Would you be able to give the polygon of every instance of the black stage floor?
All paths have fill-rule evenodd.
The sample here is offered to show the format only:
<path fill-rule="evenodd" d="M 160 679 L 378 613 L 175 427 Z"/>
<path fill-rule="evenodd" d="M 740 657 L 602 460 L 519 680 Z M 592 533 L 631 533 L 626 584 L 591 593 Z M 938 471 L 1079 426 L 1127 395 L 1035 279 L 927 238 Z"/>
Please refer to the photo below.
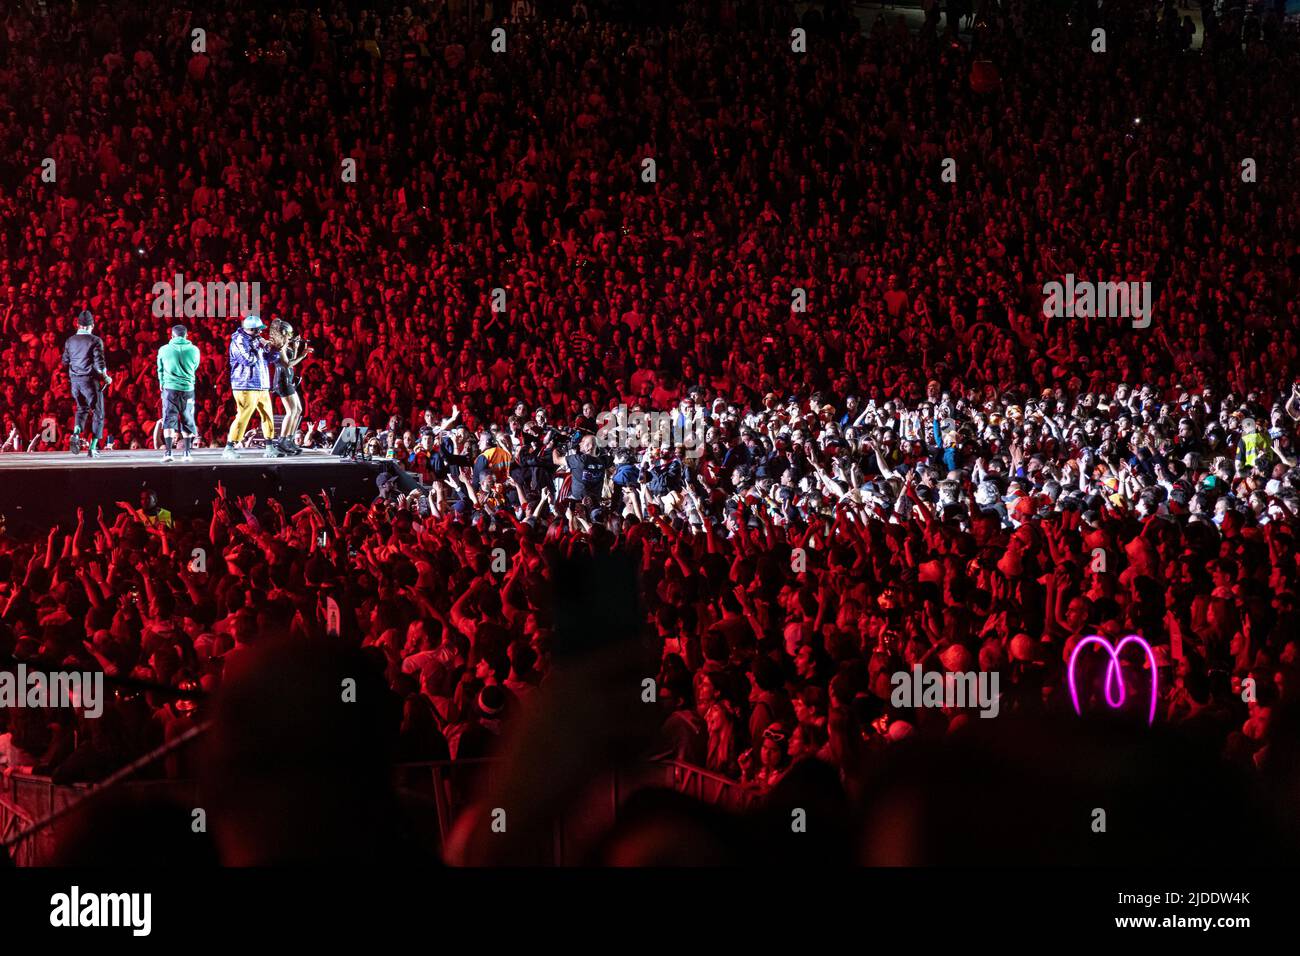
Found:
<path fill-rule="evenodd" d="M 218 481 L 233 495 L 274 496 L 287 503 L 297 501 L 300 495 L 327 490 L 337 505 L 371 501 L 377 495 L 376 476 L 384 470 L 384 464 L 336 457 L 325 451 L 306 451 L 294 457 L 263 458 L 261 449 L 241 450 L 239 460 L 225 460 L 220 449 L 197 449 L 191 461 L 162 462 L 160 450 L 104 451 L 98 459 L 62 452 L 0 454 L 0 514 L 4 515 L 11 531 L 74 521 L 78 506 L 91 511 L 103 504 L 107 513 L 116 514 L 114 503 L 122 499 L 138 505 L 140 492 L 146 486 L 157 493 L 160 505 L 176 515 L 209 514 Z"/>

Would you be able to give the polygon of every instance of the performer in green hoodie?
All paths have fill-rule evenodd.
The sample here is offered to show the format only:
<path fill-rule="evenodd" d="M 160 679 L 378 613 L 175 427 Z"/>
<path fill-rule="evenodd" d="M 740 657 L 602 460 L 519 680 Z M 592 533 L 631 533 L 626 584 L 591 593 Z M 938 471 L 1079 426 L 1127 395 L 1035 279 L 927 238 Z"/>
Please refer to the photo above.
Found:
<path fill-rule="evenodd" d="M 166 449 L 162 462 L 174 461 L 173 451 L 176 438 L 183 437 L 183 460 L 191 460 L 191 443 L 197 432 L 195 420 L 195 375 L 200 362 L 200 350 L 188 340 L 186 326 L 176 325 L 171 328 L 171 340 L 158 351 L 157 366 L 162 393 L 162 423 Z"/>

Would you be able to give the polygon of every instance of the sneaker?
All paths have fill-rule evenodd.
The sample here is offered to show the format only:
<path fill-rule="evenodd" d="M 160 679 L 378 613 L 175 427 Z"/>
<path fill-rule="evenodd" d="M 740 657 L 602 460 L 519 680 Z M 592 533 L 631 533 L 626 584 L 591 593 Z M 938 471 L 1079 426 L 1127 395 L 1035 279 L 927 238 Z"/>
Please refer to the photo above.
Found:
<path fill-rule="evenodd" d="M 88 448 L 87 457 L 93 459 L 97 459 L 101 457 L 101 452 L 97 449 L 92 447 Z"/>
<path fill-rule="evenodd" d="M 283 457 L 284 454 L 273 442 L 269 441 L 265 445 L 262 457 L 265 458 L 274 458 Z"/>
<path fill-rule="evenodd" d="M 76 455 L 80 453 L 81 442 L 79 436 L 75 435 L 71 437 L 70 446 L 70 453 Z"/>
<path fill-rule="evenodd" d="M 173 453 L 169 451 L 166 451 L 160 460 L 163 462 L 173 462 L 175 459 Z"/>
<path fill-rule="evenodd" d="M 192 452 L 187 450 L 183 452 L 182 456 L 182 460 L 187 462 L 192 460 Z"/>
<path fill-rule="evenodd" d="M 228 445 L 223 449 L 222 455 L 223 459 L 238 460 L 240 456 L 234 446 Z"/>

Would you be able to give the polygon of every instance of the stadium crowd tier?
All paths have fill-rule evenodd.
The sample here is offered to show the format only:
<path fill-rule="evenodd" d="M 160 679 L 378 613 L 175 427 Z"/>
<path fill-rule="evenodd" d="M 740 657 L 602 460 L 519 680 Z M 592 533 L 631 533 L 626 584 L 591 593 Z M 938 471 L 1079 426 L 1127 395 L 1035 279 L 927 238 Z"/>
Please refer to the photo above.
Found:
<path fill-rule="evenodd" d="M 507 52 L 491 53 L 489 32 L 420 3 L 386 14 L 292 11 L 267 19 L 256 4 L 229 2 L 206 16 L 141 4 L 82 12 L 58 29 L 20 3 L 5 13 L 0 164 L 11 187 L 0 200 L 0 392 L 7 448 L 67 448 L 72 414 L 59 369 L 59 345 L 82 308 L 93 312 L 114 376 L 105 421 L 115 447 L 151 447 L 159 413 L 153 360 L 172 320 L 154 316 L 157 282 L 258 282 L 260 313 L 290 322 L 317 350 L 302 368 L 306 427 L 350 419 L 377 426 L 393 413 L 410 427 L 429 405 L 458 403 L 473 428 L 519 400 L 564 421 L 624 399 L 662 408 L 695 386 L 744 404 L 800 389 L 918 400 L 931 378 L 954 391 L 1062 385 L 1073 393 L 1124 382 L 1250 392 L 1285 389 L 1296 358 L 1295 93 L 1270 78 L 1297 59 L 1296 39 L 1268 19 L 1212 18 L 1198 51 L 1183 51 L 1181 24 L 1147 3 L 1107 4 L 1108 54 L 1090 55 L 1088 23 L 1047 4 L 990 5 L 967 41 L 881 16 L 869 34 L 813 26 L 811 51 L 793 54 L 781 4 L 738 5 L 765 20 L 722 34 L 679 10 L 663 28 L 572 17 L 509 22 Z M 1153 282 L 1155 320 L 1144 330 L 1114 319 L 1044 318 L 1042 285 L 1064 277 Z M 238 316 L 185 317 L 203 357 L 195 399 L 202 441 L 217 444 L 232 414 L 224 362 Z M 68 83 L 58 64 L 69 57 L 84 65 L 84 83 Z M 972 89 L 972 69 L 990 63 L 993 81 Z M 206 29 L 206 53 L 191 52 L 195 27 Z M 942 179 L 946 157 L 955 161 L 956 182 Z"/>
<path fill-rule="evenodd" d="M 821 757 L 856 787 L 891 745 L 979 721 L 970 708 L 898 706 L 890 677 L 911 669 L 998 673 L 1006 714 L 1068 714 L 1067 660 L 1084 637 L 1141 634 L 1153 647 L 1158 720 L 1207 742 L 1233 767 L 1268 772 L 1271 714 L 1296 695 L 1300 504 L 1296 319 L 1297 221 L 1295 39 L 1272 17 L 1206 15 L 1197 50 L 1171 5 L 1119 2 L 1087 15 L 1048 3 L 985 3 L 967 35 L 880 17 L 865 36 L 838 17 L 809 19 L 808 52 L 793 53 L 782 4 L 711 4 L 661 25 L 607 20 L 595 1 L 559 18 L 506 19 L 507 51 L 435 2 L 351 15 L 345 5 L 268 17 L 236 0 L 206 16 L 155 4 L 83 12 L 58 31 L 22 3 L 3 13 L 0 130 L 7 190 L 0 197 L 0 406 L 8 450 L 66 448 L 71 415 L 59 349 L 81 309 L 93 312 L 114 377 L 106 416 L 113 447 L 151 447 L 159 408 L 154 359 L 172 321 L 154 317 L 156 282 L 258 282 L 260 315 L 289 321 L 316 350 L 302 368 L 306 446 L 330 440 L 345 419 L 372 427 L 367 450 L 396 460 L 421 483 L 412 493 L 385 479 L 370 506 L 216 497 L 210 518 L 172 517 L 163 501 L 123 502 L 40 538 L 0 535 L 0 657 L 209 693 L 268 635 L 339 636 L 362 649 L 402 703 L 399 760 L 482 757 L 553 672 L 552 570 L 566 554 L 626 554 L 637 562 L 645 627 L 659 654 L 657 751 L 767 791 L 804 758 Z M 206 704 L 122 686 L 103 717 L 0 709 L 0 761 L 70 781 L 96 780 L 200 720 Z M 1153 321 L 1043 314 L 1043 284 L 1067 276 L 1153 283 Z M 185 318 L 203 357 L 196 394 L 201 442 L 220 445 L 232 414 L 224 344 L 243 316 Z M 669 433 L 623 428 L 616 408 L 659 416 Z M 1107 30 L 1109 54 L 1089 55 L 1091 27 Z M 1142 668 L 1125 660 L 1123 678 L 1141 700 Z M 192 28 L 206 29 L 206 53 L 191 52 Z M 84 83 L 52 64 L 84 63 Z"/>

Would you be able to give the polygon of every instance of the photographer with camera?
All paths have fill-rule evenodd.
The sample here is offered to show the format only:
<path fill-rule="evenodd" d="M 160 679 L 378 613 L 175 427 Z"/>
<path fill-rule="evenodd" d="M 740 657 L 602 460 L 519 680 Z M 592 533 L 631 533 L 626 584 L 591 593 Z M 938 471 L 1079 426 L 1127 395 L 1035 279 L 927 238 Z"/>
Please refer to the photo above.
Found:
<path fill-rule="evenodd" d="M 594 504 L 602 500 L 604 479 L 615 464 L 610 454 L 597 454 L 597 441 L 595 436 L 589 434 L 581 437 L 576 446 L 569 444 L 567 452 L 562 453 L 558 447 L 553 452 L 553 462 L 557 465 L 567 465 L 570 475 L 569 499 Z"/>
<path fill-rule="evenodd" d="M 543 490 L 551 487 L 556 468 L 552 455 L 547 452 L 545 436 L 539 436 L 523 431 L 519 440 L 519 450 L 510 471 L 511 478 L 522 487 L 529 496 L 539 496 Z"/>

